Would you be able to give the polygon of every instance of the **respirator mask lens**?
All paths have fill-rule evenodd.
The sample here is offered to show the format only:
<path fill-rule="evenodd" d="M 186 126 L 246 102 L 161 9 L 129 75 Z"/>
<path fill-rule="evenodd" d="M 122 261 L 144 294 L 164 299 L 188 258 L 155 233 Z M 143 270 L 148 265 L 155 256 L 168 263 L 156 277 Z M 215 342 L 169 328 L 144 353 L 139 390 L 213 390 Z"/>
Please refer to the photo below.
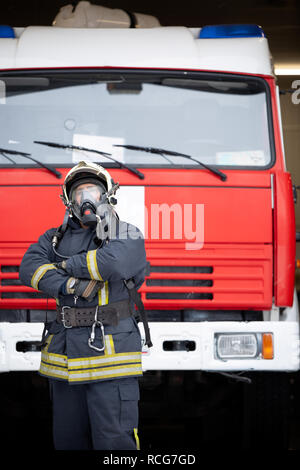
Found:
<path fill-rule="evenodd" d="M 101 184 L 88 183 L 80 184 L 75 187 L 71 189 L 70 196 L 70 200 L 72 204 L 74 213 L 79 220 L 85 225 L 90 226 L 96 225 L 97 221 L 96 216 L 96 212 L 97 208 L 100 203 L 102 194 L 104 193 L 104 189 Z"/>

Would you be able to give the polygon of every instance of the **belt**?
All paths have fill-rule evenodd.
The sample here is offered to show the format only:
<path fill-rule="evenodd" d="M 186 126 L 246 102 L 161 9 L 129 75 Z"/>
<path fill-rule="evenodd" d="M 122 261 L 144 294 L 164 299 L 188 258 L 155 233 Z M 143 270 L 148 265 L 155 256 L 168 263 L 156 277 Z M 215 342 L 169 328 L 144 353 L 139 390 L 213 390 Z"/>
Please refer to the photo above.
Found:
<path fill-rule="evenodd" d="M 133 314 L 129 299 L 112 303 L 103 306 L 89 307 L 85 308 L 64 306 L 57 308 L 57 315 L 56 320 L 66 328 L 79 327 L 85 327 L 92 326 L 97 321 L 101 322 L 104 325 L 109 325 L 116 326 L 120 320 L 132 316 Z"/>

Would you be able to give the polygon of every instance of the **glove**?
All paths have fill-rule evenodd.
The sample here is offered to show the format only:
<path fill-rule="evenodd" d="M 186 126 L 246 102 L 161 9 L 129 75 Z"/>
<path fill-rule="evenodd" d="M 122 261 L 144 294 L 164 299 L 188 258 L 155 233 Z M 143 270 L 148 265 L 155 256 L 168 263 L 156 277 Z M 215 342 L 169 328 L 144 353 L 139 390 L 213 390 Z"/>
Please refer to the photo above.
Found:
<path fill-rule="evenodd" d="M 70 277 L 67 282 L 65 286 L 65 290 L 66 294 L 72 294 L 77 296 L 82 297 L 88 301 L 92 301 L 97 294 L 99 289 L 102 289 L 104 282 L 102 281 L 83 279 L 79 279 L 72 277 Z"/>
<path fill-rule="evenodd" d="M 66 269 L 66 262 L 64 259 L 64 261 L 56 263 L 53 264 L 57 267 L 57 269 L 67 270 Z"/>

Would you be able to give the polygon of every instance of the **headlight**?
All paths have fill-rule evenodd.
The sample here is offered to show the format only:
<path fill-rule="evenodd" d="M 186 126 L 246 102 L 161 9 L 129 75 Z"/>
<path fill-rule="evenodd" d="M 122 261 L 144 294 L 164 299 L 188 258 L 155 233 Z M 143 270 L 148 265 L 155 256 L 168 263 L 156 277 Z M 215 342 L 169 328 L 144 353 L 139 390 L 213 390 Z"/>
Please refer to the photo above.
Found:
<path fill-rule="evenodd" d="M 216 354 L 219 359 L 250 358 L 254 358 L 259 354 L 258 342 L 256 334 L 252 333 L 248 334 L 220 334 L 215 334 L 216 342 Z"/>

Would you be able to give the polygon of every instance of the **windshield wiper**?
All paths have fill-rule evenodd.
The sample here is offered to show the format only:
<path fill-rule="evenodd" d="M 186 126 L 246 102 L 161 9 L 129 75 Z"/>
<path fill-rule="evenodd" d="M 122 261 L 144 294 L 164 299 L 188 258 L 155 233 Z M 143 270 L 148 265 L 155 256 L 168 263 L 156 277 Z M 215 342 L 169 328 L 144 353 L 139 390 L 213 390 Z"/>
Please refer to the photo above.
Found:
<path fill-rule="evenodd" d="M 116 159 L 112 158 L 110 153 L 108 153 L 93 149 L 79 146 L 71 145 L 57 144 L 59 143 L 40 141 L 34 141 L 34 143 L 44 145 L 51 147 L 58 148 L 73 150 L 86 151 L 98 154 L 105 157 L 110 160 L 116 163 L 121 167 L 119 168 L 125 168 L 136 175 L 137 176 L 141 179 L 144 179 L 144 174 L 139 171 L 136 169 L 121 162 Z"/>
<path fill-rule="evenodd" d="M 217 169 L 207 165 L 189 155 L 163 149 L 151 147 L 138 146 L 134 145 L 129 145 L 115 144 L 114 146 L 118 147 L 122 147 L 126 148 L 130 150 L 142 151 L 154 154 L 158 154 L 165 158 L 165 159 L 171 163 L 174 163 L 166 157 L 166 155 L 186 158 L 193 161 L 207 169 L 214 174 L 219 177 L 223 181 L 227 181 L 227 175 Z"/>
<path fill-rule="evenodd" d="M 13 150 L 9 149 L 0 148 L 0 154 L 2 155 L 14 164 L 18 164 L 12 159 L 7 156 L 8 155 L 13 155 L 17 156 L 18 155 L 27 158 L 31 160 L 40 166 L 44 168 L 53 174 L 58 178 L 62 178 L 62 174 L 54 168 L 47 165 L 31 157 L 31 154 L 23 152 Z"/>

